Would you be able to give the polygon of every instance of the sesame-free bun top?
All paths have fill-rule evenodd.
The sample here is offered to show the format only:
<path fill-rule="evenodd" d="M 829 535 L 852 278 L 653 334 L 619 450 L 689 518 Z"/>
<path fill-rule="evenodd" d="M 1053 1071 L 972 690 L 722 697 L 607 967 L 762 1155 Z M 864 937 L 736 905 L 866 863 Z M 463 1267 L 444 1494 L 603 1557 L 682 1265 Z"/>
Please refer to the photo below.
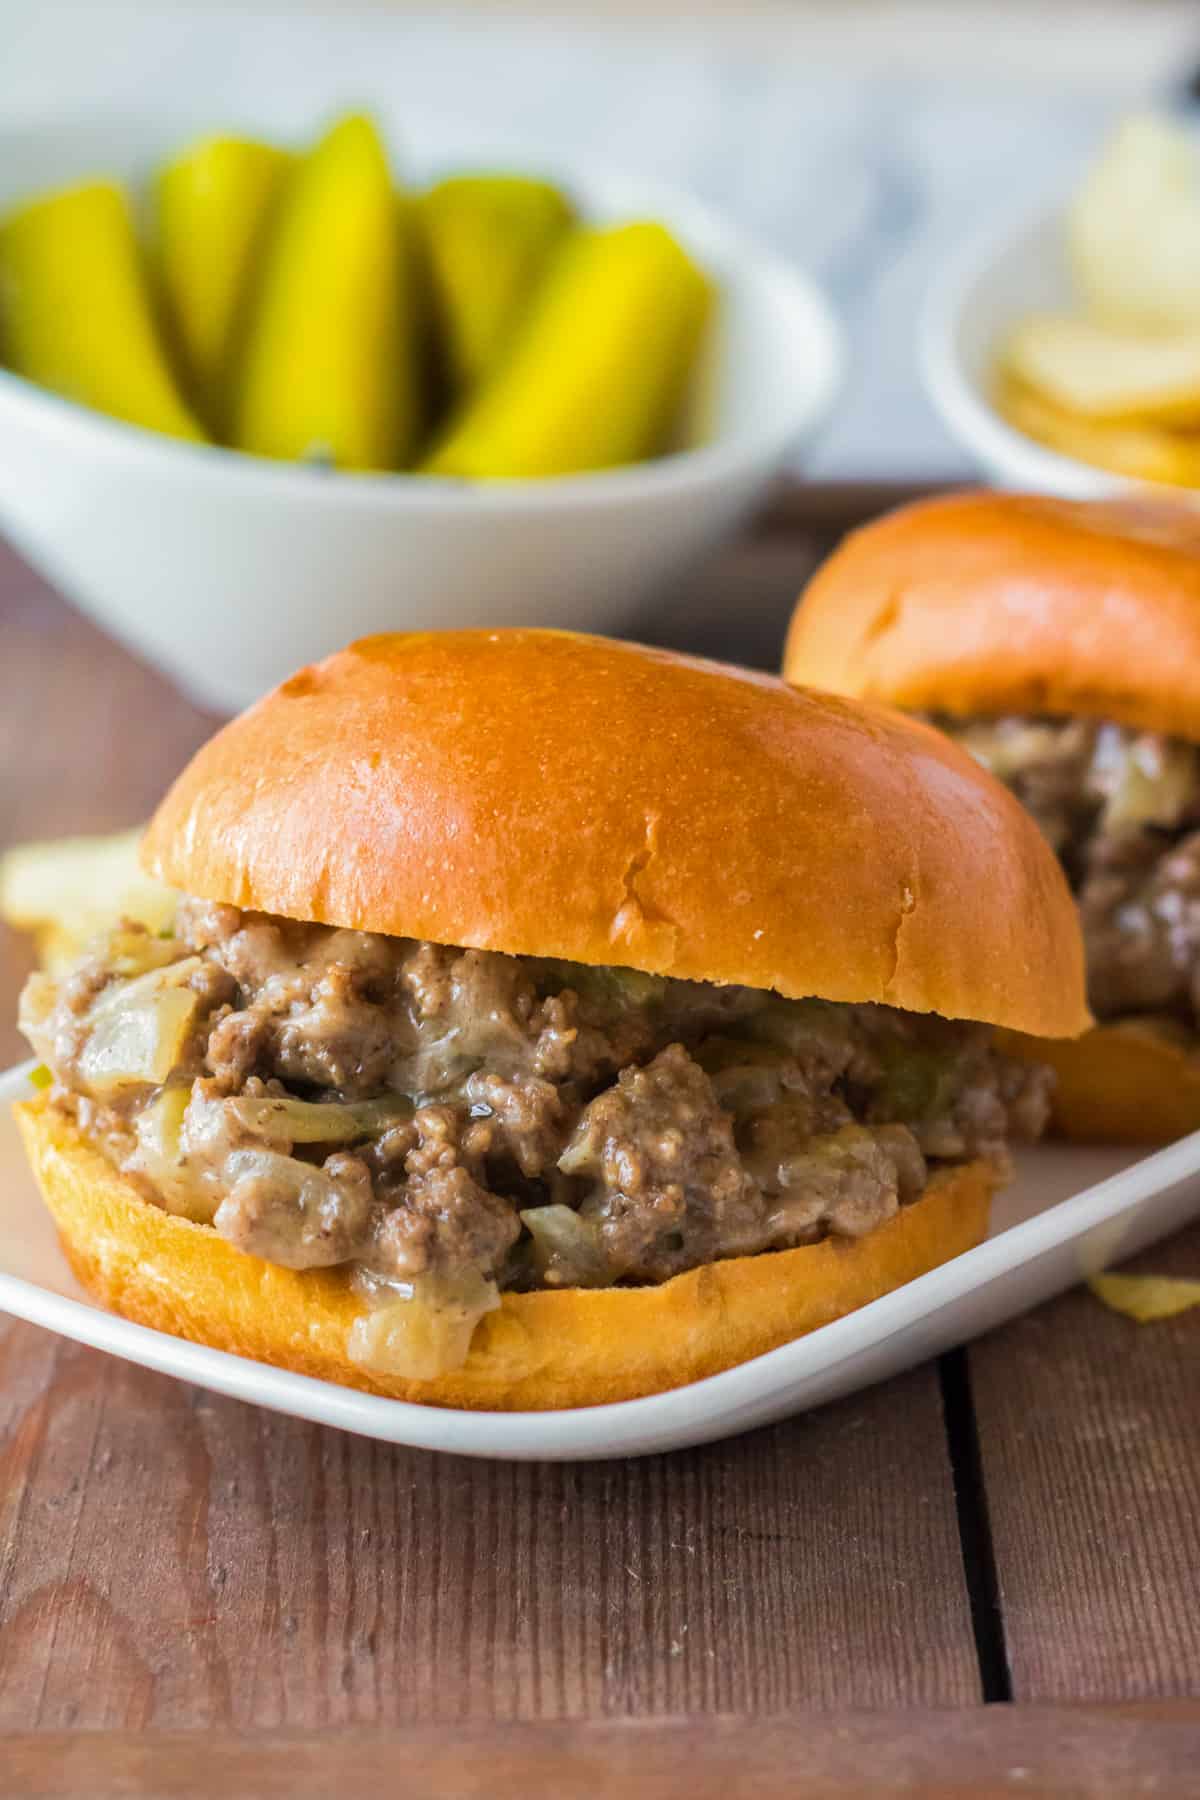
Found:
<path fill-rule="evenodd" d="M 787 679 L 907 708 L 943 711 L 953 715 L 1010 713 L 1079 714 L 1200 740 L 1200 514 L 1181 502 L 1134 498 L 1099 502 L 1074 502 L 1031 496 L 971 491 L 907 506 L 853 533 L 813 577 L 794 614 L 783 663 Z"/>
<path fill-rule="evenodd" d="M 973 760 L 932 730 L 883 710 L 791 688 L 776 678 L 599 638 L 536 629 L 375 636 L 300 672 L 214 736 L 174 784 L 148 829 L 142 860 L 158 878 L 193 895 L 302 920 L 497 951 L 635 968 L 654 973 L 975 1018 L 1046 1036 L 1072 1036 L 1087 1025 L 1080 932 L 1061 870 L 1029 817 Z"/>

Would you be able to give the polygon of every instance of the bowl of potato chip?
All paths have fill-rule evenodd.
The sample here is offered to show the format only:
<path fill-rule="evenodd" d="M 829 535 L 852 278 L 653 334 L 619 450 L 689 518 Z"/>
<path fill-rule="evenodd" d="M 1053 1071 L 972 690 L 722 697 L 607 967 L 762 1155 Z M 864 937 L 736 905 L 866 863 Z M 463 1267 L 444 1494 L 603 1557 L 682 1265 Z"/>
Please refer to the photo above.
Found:
<path fill-rule="evenodd" d="M 1062 203 L 991 230 L 965 248 L 932 290 L 921 327 L 921 357 L 928 394 L 950 432 L 996 484 L 1085 499 L 1150 486 L 1170 489 L 1183 499 L 1200 490 L 1200 142 L 1180 124 L 1154 115 L 1137 115 L 1122 121 L 1078 189 Z"/>
<path fill-rule="evenodd" d="M 379 631 L 521 623 L 614 632 L 636 626 L 655 593 L 738 523 L 828 416 L 843 364 L 840 329 L 815 284 L 692 200 L 638 177 L 571 164 L 427 114 L 398 117 L 391 131 L 370 114 L 353 113 L 276 134 L 254 122 L 207 120 L 199 131 L 174 116 L 76 119 L 0 126 L 0 528 L 79 605 L 208 705 L 232 711 L 349 638 Z"/>

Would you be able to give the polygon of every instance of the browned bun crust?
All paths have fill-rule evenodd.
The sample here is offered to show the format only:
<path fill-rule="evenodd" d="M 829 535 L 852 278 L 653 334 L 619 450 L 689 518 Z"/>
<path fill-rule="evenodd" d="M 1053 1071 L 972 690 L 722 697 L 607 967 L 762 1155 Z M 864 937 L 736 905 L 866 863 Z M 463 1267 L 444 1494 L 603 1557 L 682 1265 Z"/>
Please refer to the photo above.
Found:
<path fill-rule="evenodd" d="M 1081 502 L 973 491 L 907 506 L 853 533 L 815 575 L 793 615 L 783 670 L 787 679 L 897 706 L 961 715 L 1013 712 L 1078 714 L 1109 719 L 1131 727 L 1200 739 L 1200 514 L 1183 503 L 1139 499 Z"/>
<path fill-rule="evenodd" d="M 649 1288 L 542 1292 L 503 1296 L 501 1308 L 481 1321 L 464 1368 L 433 1382 L 373 1376 L 346 1358 L 346 1333 L 363 1305 L 338 1271 L 297 1273 L 245 1255 L 208 1228 L 179 1219 L 150 1204 L 56 1111 L 41 1098 L 15 1107 L 25 1146 L 69 1261 L 81 1283 L 102 1303 L 138 1323 L 267 1363 L 376 1394 L 422 1403 L 488 1410 L 542 1410 L 630 1399 L 680 1386 L 738 1364 L 839 1318 L 979 1243 L 985 1234 L 995 1173 L 983 1162 L 935 1174 L 926 1195 L 862 1240 L 825 1240 L 811 1247 L 716 1263 Z"/>
<path fill-rule="evenodd" d="M 147 832 L 143 861 L 162 880 L 195 895 L 305 920 L 517 954 L 541 955 L 853 1002 L 871 1001 L 1008 1025 L 1038 1035 L 1072 1035 L 1087 1026 L 1078 925 L 1059 867 L 1024 812 L 960 750 L 919 723 L 790 687 L 777 679 L 659 651 L 569 633 L 515 630 L 408 634 L 367 639 L 292 678 L 205 745 L 168 794 Z"/>
<path fill-rule="evenodd" d="M 1057 1077 L 1051 1124 L 1054 1133 L 1081 1142 L 1156 1144 L 1172 1141 L 1200 1128 L 1200 1053 L 1186 1049 L 1142 1022 L 1132 1020 L 1101 1025 L 1077 1040 L 1061 1042 L 1025 1039 L 1015 1034 L 1001 1034 L 1002 1047 L 1053 1067 Z"/>

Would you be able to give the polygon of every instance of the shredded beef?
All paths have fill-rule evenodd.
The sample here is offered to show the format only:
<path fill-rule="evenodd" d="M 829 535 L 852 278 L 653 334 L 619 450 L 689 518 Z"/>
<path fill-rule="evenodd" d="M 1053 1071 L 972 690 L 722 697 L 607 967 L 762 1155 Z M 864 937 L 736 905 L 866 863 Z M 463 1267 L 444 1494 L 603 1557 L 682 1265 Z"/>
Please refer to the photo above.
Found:
<path fill-rule="evenodd" d="M 497 1074 L 478 1072 L 468 1077 L 464 1089 L 470 1120 L 463 1138 L 468 1157 L 478 1165 L 494 1158 L 507 1159 L 526 1177 L 541 1177 L 556 1164 L 561 1149 L 566 1108 L 555 1085 L 538 1077 L 518 1076 L 508 1079 Z"/>
<path fill-rule="evenodd" d="M 673 1044 L 644 1068 L 629 1068 L 587 1106 L 560 1162 L 566 1173 L 586 1179 L 591 1190 L 580 1210 L 597 1225 L 614 1275 L 646 1281 L 659 1281 L 695 1264 L 749 1249 L 761 1226 L 761 1194 L 746 1170 L 734 1142 L 731 1117 L 720 1108 L 707 1075 L 679 1044 Z"/>
<path fill-rule="evenodd" d="M 1099 1016 L 1154 1012 L 1164 1012 L 1192 1024 L 1200 1015 L 1200 831 L 1167 843 L 1150 832 L 1129 832 L 1108 838 L 1098 837 L 1090 847 L 1078 897 L 1088 958 L 1090 1002 Z"/>
<path fill-rule="evenodd" d="M 408 1159 L 402 1203 L 384 1209 L 377 1222 L 371 1246 L 359 1249 L 358 1258 L 380 1274 L 403 1280 L 436 1268 L 453 1273 L 474 1268 L 490 1274 L 497 1270 L 520 1231 L 519 1219 L 510 1202 L 478 1183 L 459 1159 L 454 1117 L 445 1117 L 426 1120 L 422 1128 L 430 1133 Z M 430 1108 L 426 1113 L 444 1115 L 448 1109 Z"/>
<path fill-rule="evenodd" d="M 1195 1031 L 1200 1014 L 1200 750 L 1183 740 L 1091 720 L 1016 716 L 939 722 L 1020 798 L 1060 856 L 1077 897 L 1086 947 L 1090 1003 L 1098 1018 L 1155 1015 Z"/>
<path fill-rule="evenodd" d="M 1010 1138 L 1037 1136 L 1046 1120 L 1048 1072 L 998 1055 L 986 1028 L 878 1007 L 784 1000 L 771 993 L 438 945 L 301 923 L 185 899 L 170 943 L 125 927 L 60 984 L 35 976 L 24 997 L 24 1028 L 57 1077 L 54 1098 L 152 1200 L 210 1224 L 241 1249 L 293 1269 L 349 1264 L 387 1282 L 484 1277 L 504 1285 L 659 1281 L 713 1259 L 869 1232 L 924 1191 L 928 1161 L 1002 1160 Z M 159 981 L 174 994 L 186 981 L 186 1028 L 167 1079 L 107 1074 L 99 1092 L 88 1050 L 101 1015 L 123 1005 L 126 988 L 152 1010 Z M 521 1218 L 550 1221 L 541 1237 Z"/>
<path fill-rule="evenodd" d="M 233 1187 L 218 1207 L 213 1221 L 218 1231 L 238 1248 L 286 1267 L 303 1269 L 340 1264 L 357 1256 L 370 1223 L 373 1201 L 370 1172 L 360 1158 L 342 1151 L 328 1157 L 321 1169 L 277 1155 L 235 1151 L 226 1164 Z"/>

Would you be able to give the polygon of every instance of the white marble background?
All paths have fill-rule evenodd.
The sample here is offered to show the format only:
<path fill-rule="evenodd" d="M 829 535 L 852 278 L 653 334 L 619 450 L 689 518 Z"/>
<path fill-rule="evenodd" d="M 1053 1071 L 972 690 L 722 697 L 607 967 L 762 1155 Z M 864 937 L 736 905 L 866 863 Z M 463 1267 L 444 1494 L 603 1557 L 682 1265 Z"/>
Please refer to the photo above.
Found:
<path fill-rule="evenodd" d="M 436 107 L 539 142 L 651 172 L 724 208 L 821 278 L 851 331 L 852 371 L 837 417 L 808 468 L 822 479 L 949 477 L 963 468 L 921 395 L 913 351 L 914 317 L 930 279 L 961 237 L 993 216 L 1067 187 L 1113 116 L 1150 96 L 1172 96 L 1200 61 L 1200 15 L 1195 7 L 1144 0 L 941 5 L 860 0 L 673 6 L 658 1 L 526 12 L 513 7 L 293 6 L 83 4 L 0 0 L 0 117 L 101 105 L 134 107 L 148 90 L 178 102 L 181 118 L 304 121 L 341 102 L 377 106 L 402 144 L 404 106 Z"/>

